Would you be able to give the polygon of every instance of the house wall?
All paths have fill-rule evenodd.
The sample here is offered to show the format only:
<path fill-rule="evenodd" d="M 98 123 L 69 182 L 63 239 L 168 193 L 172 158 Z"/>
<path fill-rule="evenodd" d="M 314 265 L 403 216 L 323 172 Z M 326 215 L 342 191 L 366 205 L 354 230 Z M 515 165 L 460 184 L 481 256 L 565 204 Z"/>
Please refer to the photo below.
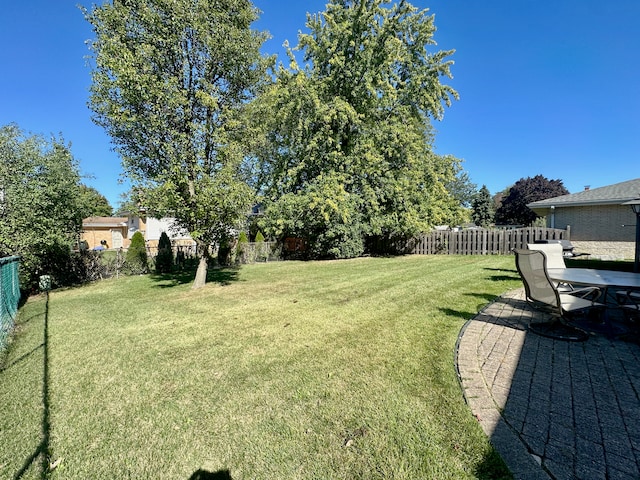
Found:
<path fill-rule="evenodd" d="M 566 229 L 570 227 L 570 235 L 571 241 L 578 251 L 591 253 L 593 257 L 605 259 L 633 259 L 635 249 L 635 227 L 636 219 L 635 215 L 628 206 L 616 205 L 596 205 L 592 206 L 568 207 L 555 207 L 555 228 Z M 547 215 L 547 224 L 551 225 L 551 215 Z"/>
<path fill-rule="evenodd" d="M 155 218 L 147 218 L 147 234 L 145 238 L 150 241 L 153 240 L 159 240 L 161 233 L 165 231 L 171 240 L 178 240 L 191 239 L 187 232 L 181 231 L 176 231 L 176 229 L 173 225 L 173 220 L 168 218 L 157 219 Z"/>
<path fill-rule="evenodd" d="M 87 241 L 88 249 L 92 249 L 95 247 L 100 246 L 102 241 L 106 241 L 107 248 L 114 248 L 113 239 L 114 241 L 114 232 L 119 232 L 122 238 L 122 247 L 127 248 L 130 242 L 127 238 L 127 231 L 126 227 L 107 227 L 85 226 L 81 235 L 81 240 Z"/>

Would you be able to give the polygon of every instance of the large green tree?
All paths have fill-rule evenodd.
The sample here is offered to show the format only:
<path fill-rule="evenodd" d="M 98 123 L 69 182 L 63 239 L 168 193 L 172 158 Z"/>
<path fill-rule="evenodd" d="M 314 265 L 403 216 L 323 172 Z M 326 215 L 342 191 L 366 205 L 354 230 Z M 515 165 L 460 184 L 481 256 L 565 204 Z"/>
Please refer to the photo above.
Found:
<path fill-rule="evenodd" d="M 525 205 L 533 202 L 568 194 L 569 192 L 564 186 L 562 180 L 551 180 L 541 175 L 537 175 L 533 177 L 522 178 L 509 188 L 508 193 L 502 200 L 501 204 L 496 211 L 495 218 L 496 223 L 500 224 L 517 225 L 523 225 L 527 226 L 533 223 L 538 215 Z"/>
<path fill-rule="evenodd" d="M 267 139 L 261 152 L 266 212 L 263 228 L 272 236 L 291 235 L 305 237 L 314 256 L 349 257 L 362 253 L 368 240 L 389 240 L 414 235 L 434 224 L 455 222 L 461 215 L 460 203 L 447 189 L 459 171 L 459 161 L 453 157 L 436 155 L 432 149 L 433 133 L 430 120 L 442 118 L 444 108 L 457 94 L 452 88 L 441 83 L 439 78 L 450 76 L 450 51 L 433 51 L 434 17 L 425 10 L 420 11 L 405 1 L 393 3 L 382 0 L 331 0 L 322 14 L 307 16 L 307 26 L 311 33 L 299 35 L 299 46 L 289 52 L 290 68 L 279 67 L 276 84 L 260 99 L 264 117 L 255 115 L 267 128 Z M 303 53 L 304 67 L 299 66 L 295 56 L 299 50 Z"/>
<path fill-rule="evenodd" d="M 42 136 L 26 134 L 15 124 L 0 127 L 0 256 L 21 255 L 21 281 L 23 288 L 32 289 L 37 285 L 38 275 L 53 274 L 56 284 L 64 283 L 69 267 L 70 249 L 77 243 L 82 222 L 82 212 L 79 204 L 80 180 L 77 163 L 71 154 L 70 147 L 60 138 L 46 139 Z"/>
<path fill-rule="evenodd" d="M 125 172 L 139 191 L 148 211 L 159 216 L 172 216 L 195 240 L 200 261 L 193 286 L 199 287 L 205 284 L 211 244 L 224 242 L 248 211 L 252 201 L 251 191 L 244 177 L 243 123 L 239 119 L 239 112 L 265 76 L 266 62 L 259 51 L 267 35 L 251 30 L 251 24 L 257 17 L 257 11 L 249 0 L 119 0 L 85 11 L 86 18 L 93 26 L 96 36 L 91 45 L 94 59 L 93 79 L 90 102 L 95 122 L 106 129 L 123 161 Z"/>
<path fill-rule="evenodd" d="M 113 214 L 113 209 L 106 198 L 95 188 L 80 184 L 79 201 L 82 217 L 83 218 L 94 216 L 101 216 L 108 217 Z"/>

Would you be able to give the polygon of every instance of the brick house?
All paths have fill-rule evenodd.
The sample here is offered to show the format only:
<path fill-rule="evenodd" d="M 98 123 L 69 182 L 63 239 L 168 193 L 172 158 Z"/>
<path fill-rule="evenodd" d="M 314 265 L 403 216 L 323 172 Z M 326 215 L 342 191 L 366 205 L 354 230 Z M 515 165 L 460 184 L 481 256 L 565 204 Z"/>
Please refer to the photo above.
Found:
<path fill-rule="evenodd" d="M 593 189 L 588 188 L 580 192 L 547 199 L 527 204 L 537 215 L 546 217 L 547 227 L 563 229 L 570 229 L 570 238 L 577 251 L 588 252 L 594 257 L 605 259 L 634 259 L 636 217 L 631 208 L 623 203 L 640 197 L 640 178 Z"/>
<path fill-rule="evenodd" d="M 130 242 L 128 235 L 127 217 L 90 217 L 83 219 L 82 226 L 81 242 L 86 242 L 85 247 L 89 249 L 100 248 L 110 249 L 127 248 Z"/>
<path fill-rule="evenodd" d="M 81 237 L 81 241 L 85 242 L 88 249 L 100 248 L 111 249 L 128 248 L 133 234 L 138 231 L 144 236 L 149 252 L 155 254 L 161 233 L 166 232 L 175 247 L 195 248 L 195 243 L 187 233 L 174 227 L 172 218 L 164 218 L 158 219 L 146 216 L 144 210 L 135 215 L 130 215 L 126 217 L 89 217 L 84 219 Z"/>

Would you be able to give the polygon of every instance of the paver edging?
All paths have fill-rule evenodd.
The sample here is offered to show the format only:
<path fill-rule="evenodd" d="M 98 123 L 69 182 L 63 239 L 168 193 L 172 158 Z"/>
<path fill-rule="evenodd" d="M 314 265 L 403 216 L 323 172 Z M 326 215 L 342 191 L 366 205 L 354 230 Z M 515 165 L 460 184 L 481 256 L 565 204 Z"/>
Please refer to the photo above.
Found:
<path fill-rule="evenodd" d="M 481 330 L 477 331 L 469 327 L 477 322 L 477 318 L 483 315 L 495 301 L 501 298 L 508 298 L 510 292 L 506 292 L 481 310 L 476 316 L 464 323 L 457 337 L 454 353 L 454 363 L 456 370 L 458 382 L 465 401 L 491 443 L 507 465 L 516 479 L 529 480 L 550 480 L 551 478 L 534 458 L 527 447 L 518 434 L 503 418 L 498 407 L 493 398 L 484 378 L 466 379 L 471 374 L 482 375 L 477 356 L 477 347 L 474 352 L 469 350 L 471 346 L 477 346 L 477 341 L 465 346 L 467 355 L 471 355 L 475 358 L 465 358 L 461 363 L 460 356 L 460 347 L 463 342 L 473 340 L 469 335 L 478 335 Z M 468 368 L 472 363 L 475 367 L 464 373 L 460 368 Z M 474 396 L 467 395 L 472 391 Z"/>

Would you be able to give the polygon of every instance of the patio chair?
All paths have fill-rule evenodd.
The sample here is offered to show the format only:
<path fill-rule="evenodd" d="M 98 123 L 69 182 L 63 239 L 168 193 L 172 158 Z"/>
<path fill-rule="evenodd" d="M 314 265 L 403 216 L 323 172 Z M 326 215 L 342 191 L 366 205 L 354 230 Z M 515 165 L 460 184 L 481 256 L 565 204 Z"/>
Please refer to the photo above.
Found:
<path fill-rule="evenodd" d="M 563 252 L 563 246 L 559 243 L 536 243 L 527 245 L 528 250 L 539 250 L 545 253 L 547 261 L 547 268 L 566 268 Z M 572 285 L 564 283 L 556 283 L 556 286 L 561 293 L 569 292 L 574 290 Z"/>
<path fill-rule="evenodd" d="M 563 253 L 563 246 L 559 243 L 536 243 L 532 244 L 527 244 L 527 248 L 530 250 L 539 250 L 544 252 L 547 260 L 547 268 L 566 268 Z"/>
<path fill-rule="evenodd" d="M 571 323 L 570 315 L 574 312 L 604 306 L 590 298 L 583 298 L 589 295 L 599 295 L 600 291 L 596 286 L 577 290 L 569 294 L 560 292 L 547 273 L 547 256 L 540 250 L 530 250 L 518 249 L 514 251 L 516 258 L 516 266 L 524 285 L 527 302 L 535 308 L 551 315 L 549 320 L 542 322 L 531 322 L 529 329 L 537 334 L 552 338 L 573 341 L 583 341 L 588 338 L 588 334 Z"/>
<path fill-rule="evenodd" d="M 640 291 L 618 291 L 616 294 L 616 299 L 618 304 L 622 309 L 630 323 L 638 329 L 640 322 Z"/>
<path fill-rule="evenodd" d="M 570 240 L 544 240 L 540 239 L 535 241 L 535 244 L 557 244 L 561 245 L 562 249 L 562 253 L 563 257 L 568 258 L 572 258 L 582 256 L 589 256 L 589 253 L 584 253 L 574 252 L 575 248 Z M 547 268 L 556 268 L 551 266 Z"/>

